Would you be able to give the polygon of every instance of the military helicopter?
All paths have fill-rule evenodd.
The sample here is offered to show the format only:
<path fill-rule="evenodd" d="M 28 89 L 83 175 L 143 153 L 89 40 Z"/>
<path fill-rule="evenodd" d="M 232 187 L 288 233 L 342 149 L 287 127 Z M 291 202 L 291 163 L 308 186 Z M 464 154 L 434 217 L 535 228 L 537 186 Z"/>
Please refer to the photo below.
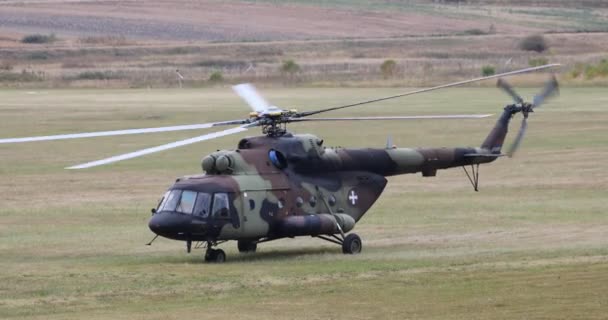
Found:
<path fill-rule="evenodd" d="M 558 84 L 553 76 L 531 103 L 525 102 L 502 77 L 554 67 L 558 64 L 551 64 L 443 85 L 346 105 L 311 111 L 286 110 L 270 105 L 249 83 L 233 86 L 235 91 L 253 110 L 246 119 L 190 125 L 18 138 L 0 139 L 0 143 L 14 143 L 200 129 L 229 125 L 236 127 L 180 141 L 69 167 L 66 169 L 82 169 L 111 163 L 245 131 L 253 127 L 261 127 L 264 135 L 240 139 L 235 150 L 220 150 L 204 157 L 201 164 L 204 174 L 178 178 L 152 211 L 149 227 L 156 235 L 148 245 L 159 236 L 185 242 L 188 254 L 194 241 L 196 248 L 205 248 L 204 260 L 210 262 L 223 262 L 226 258 L 225 252 L 215 247 L 228 240 L 237 240 L 239 252 L 255 252 L 258 244 L 287 237 L 310 236 L 340 245 L 344 254 L 356 254 L 362 251 L 362 240 L 356 233 L 349 233 L 379 197 L 387 184 L 387 176 L 420 172 L 425 177 L 435 176 L 438 170 L 462 166 L 475 191 L 478 187 L 480 164 L 489 163 L 504 155 L 501 151 L 511 117 L 522 112 L 523 118 L 519 132 L 506 155 L 513 156 L 526 133 L 528 116 L 547 99 L 558 92 Z M 386 148 L 364 148 L 352 149 L 323 147 L 323 139 L 311 134 L 290 134 L 285 126 L 289 123 L 316 121 L 404 120 L 483 118 L 490 114 L 472 115 L 319 118 L 308 117 L 322 113 L 465 84 L 498 77 L 497 85 L 510 95 L 515 103 L 506 106 L 495 126 L 479 147 L 431 148 L 397 148 L 388 143 Z"/>

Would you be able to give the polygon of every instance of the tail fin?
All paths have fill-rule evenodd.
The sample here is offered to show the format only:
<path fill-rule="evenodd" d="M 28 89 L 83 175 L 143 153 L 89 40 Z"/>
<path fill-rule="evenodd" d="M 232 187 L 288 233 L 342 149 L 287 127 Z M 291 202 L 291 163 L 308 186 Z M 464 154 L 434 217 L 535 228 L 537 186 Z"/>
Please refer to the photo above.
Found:
<path fill-rule="evenodd" d="M 506 135 L 507 135 L 509 123 L 513 115 L 519 111 L 516 105 L 509 105 L 504 108 L 504 111 L 501 115 L 496 124 L 484 141 L 480 147 L 487 150 L 494 154 L 500 154 Z"/>

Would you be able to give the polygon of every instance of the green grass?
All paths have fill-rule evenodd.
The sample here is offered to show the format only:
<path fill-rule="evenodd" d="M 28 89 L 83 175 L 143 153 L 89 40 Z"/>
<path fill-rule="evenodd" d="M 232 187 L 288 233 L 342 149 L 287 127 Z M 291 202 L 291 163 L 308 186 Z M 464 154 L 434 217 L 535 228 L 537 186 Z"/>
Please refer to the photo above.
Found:
<path fill-rule="evenodd" d="M 242 134 L 119 163 L 83 171 L 66 171 L 64 167 L 202 134 L 201 131 L 0 146 L 0 318 L 53 319 L 177 319 L 190 318 L 283 319 L 371 318 L 478 319 L 541 319 L 604 318 L 607 307 L 608 244 L 608 174 L 606 126 L 608 120 L 607 99 L 602 88 L 565 88 L 558 98 L 531 115 L 528 134 L 516 159 L 502 159 L 481 169 L 481 192 L 473 192 L 460 168 L 441 172 L 434 179 L 413 175 L 391 177 L 385 193 L 354 230 L 364 238 L 364 252 L 357 256 L 344 256 L 336 246 L 307 237 L 261 244 L 255 255 L 239 255 L 233 242 L 221 245 L 229 256 L 226 265 L 203 264 L 200 249 L 187 256 L 183 243 L 159 239 L 150 247 L 143 245 L 153 237 L 147 226 L 150 208 L 177 176 L 200 172 L 201 157 L 220 148 L 233 148 Z M 4 90 L 0 92 L 0 137 L 10 137 L 171 125 L 241 118 L 249 111 L 227 88 L 192 90 Z M 324 138 L 326 145 L 383 147 L 389 134 L 399 146 L 479 146 L 497 117 L 482 120 L 363 123 L 315 123 L 291 125 L 292 132 L 312 132 Z M 384 115 L 500 112 L 508 97 L 492 88 L 460 88 L 336 112 L 332 115 Z M 270 101 L 279 106 L 309 110 L 402 92 L 396 89 L 261 89 Z M 524 89 L 521 94 L 530 98 L 536 90 Z M 511 138 L 520 122 L 516 117 L 511 130 Z"/>
<path fill-rule="evenodd" d="M 457 4 L 445 3 L 434 1 L 388 1 L 332 0 L 328 1 L 324 0 L 307 1 L 299 0 L 278 1 L 274 0 L 245 0 L 245 2 L 266 2 L 274 4 L 293 4 L 354 10 L 388 12 L 403 12 L 425 14 L 466 20 L 491 19 L 495 22 L 509 23 L 552 30 L 587 31 L 608 31 L 608 22 L 605 8 L 599 7 L 593 7 L 590 3 L 574 6 L 570 2 L 560 1 L 554 1 L 550 6 L 547 2 L 543 3 L 529 2 L 525 4 L 507 4 L 494 1 L 487 3 L 470 3 L 462 2 Z"/>

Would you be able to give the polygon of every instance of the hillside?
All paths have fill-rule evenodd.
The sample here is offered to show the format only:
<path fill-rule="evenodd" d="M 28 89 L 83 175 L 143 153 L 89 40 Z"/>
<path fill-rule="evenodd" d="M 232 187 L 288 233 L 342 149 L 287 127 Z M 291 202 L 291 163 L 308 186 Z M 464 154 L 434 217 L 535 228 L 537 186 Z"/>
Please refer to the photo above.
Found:
<path fill-rule="evenodd" d="M 50 1 L 5 1 L 0 3 L 0 85 L 33 87 L 64 86 L 142 87 L 178 85 L 175 70 L 179 69 L 184 78 L 182 85 L 195 86 L 251 81 L 268 84 L 330 86 L 372 85 L 377 86 L 418 86 L 479 75 L 483 66 L 491 66 L 497 71 L 524 67 L 543 61 L 564 63 L 566 71 L 602 61 L 608 46 L 608 9 L 593 1 L 584 2 L 578 7 L 569 7 L 565 1 L 518 1 L 513 5 L 500 1 L 480 1 L 470 4 L 427 1 L 257 1 Z M 542 53 L 521 51 L 517 45 L 526 35 L 544 33 L 551 49 Z M 388 77 L 380 72 L 379 66 L 387 59 L 397 61 L 397 68 Z M 40 44 L 22 43 L 23 36 L 40 34 L 52 38 Z M 295 74 L 281 72 L 281 64 L 292 59 L 300 66 Z M 208 81 L 215 72 L 219 81 Z M 604 82 L 594 78 L 594 84 Z"/>
<path fill-rule="evenodd" d="M 382 6 L 361 7 L 355 3 L 351 7 L 314 5 L 305 2 L 281 4 L 239 1 L 145 1 L 50 1 L 44 2 L 28 1 L 1 4 L 0 17 L 2 30 L 6 32 L 52 32 L 66 36 L 119 35 L 131 39 L 173 41 L 242 41 L 385 37 L 412 35 L 451 34 L 477 28 L 487 30 L 492 23 L 500 33 L 526 32 L 543 29 L 533 26 L 512 24 L 507 21 L 495 21 L 490 17 L 483 19 L 471 19 L 471 12 L 448 6 L 441 10 L 425 6 L 403 5 L 400 10 L 387 10 Z"/>

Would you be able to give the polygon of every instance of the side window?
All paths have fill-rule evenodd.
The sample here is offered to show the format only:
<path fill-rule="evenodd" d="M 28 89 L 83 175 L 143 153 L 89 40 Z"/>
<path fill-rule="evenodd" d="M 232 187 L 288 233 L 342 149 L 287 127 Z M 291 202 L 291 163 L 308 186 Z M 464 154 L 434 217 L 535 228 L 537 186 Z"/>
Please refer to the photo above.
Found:
<path fill-rule="evenodd" d="M 193 191 L 183 191 L 182 193 L 180 202 L 175 211 L 188 214 L 192 214 L 195 203 L 196 197 L 197 197 L 197 193 Z"/>
<path fill-rule="evenodd" d="M 162 208 L 163 211 L 175 211 L 176 208 L 178 204 L 179 200 L 181 196 L 181 190 L 172 190 L 166 198 L 165 202 Z"/>
<path fill-rule="evenodd" d="M 213 206 L 213 217 L 218 218 L 224 218 L 228 219 L 230 217 L 229 210 L 229 199 L 227 194 L 225 193 L 216 193 L 215 195 L 214 193 Z"/>
<path fill-rule="evenodd" d="M 197 215 L 203 217 L 207 217 L 209 214 L 210 206 L 211 202 L 211 198 L 210 194 L 204 193 L 198 193 L 197 199 L 196 202 L 194 209 L 194 215 Z"/>

